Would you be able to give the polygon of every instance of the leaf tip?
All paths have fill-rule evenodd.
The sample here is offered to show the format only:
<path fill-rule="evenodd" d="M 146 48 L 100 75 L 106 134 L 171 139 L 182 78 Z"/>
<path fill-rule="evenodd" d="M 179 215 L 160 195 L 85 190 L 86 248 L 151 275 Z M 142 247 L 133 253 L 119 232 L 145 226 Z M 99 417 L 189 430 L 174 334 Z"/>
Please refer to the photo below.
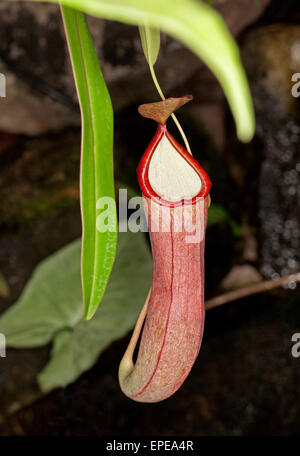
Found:
<path fill-rule="evenodd" d="M 85 308 L 84 315 L 84 319 L 87 321 L 91 320 L 95 314 L 96 310 L 96 309 L 87 308 L 86 310 Z"/>
<path fill-rule="evenodd" d="M 247 126 L 241 127 L 237 129 L 237 134 L 238 138 L 242 143 L 246 143 L 250 142 L 253 138 L 255 133 L 255 122 L 253 118 L 251 121 L 252 122 L 249 122 Z"/>

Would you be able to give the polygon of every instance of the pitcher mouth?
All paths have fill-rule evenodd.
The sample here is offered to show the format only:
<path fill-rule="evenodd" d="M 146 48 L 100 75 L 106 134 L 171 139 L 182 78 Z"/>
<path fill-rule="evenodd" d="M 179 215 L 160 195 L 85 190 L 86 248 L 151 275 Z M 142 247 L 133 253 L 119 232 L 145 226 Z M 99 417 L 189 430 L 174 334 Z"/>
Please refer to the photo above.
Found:
<path fill-rule="evenodd" d="M 137 174 L 140 187 L 144 195 L 162 206 L 175 207 L 181 206 L 185 204 L 195 204 L 200 200 L 205 199 L 209 194 L 211 187 L 211 182 L 207 174 L 199 164 L 175 139 L 168 131 L 165 124 L 159 124 L 155 135 L 141 159 L 137 169 Z M 194 195 L 193 197 L 183 198 L 177 201 L 169 201 L 158 194 L 151 185 L 149 178 L 149 167 L 155 151 L 164 137 L 169 141 L 171 145 L 193 170 L 200 179 L 201 183 L 199 192 Z"/>

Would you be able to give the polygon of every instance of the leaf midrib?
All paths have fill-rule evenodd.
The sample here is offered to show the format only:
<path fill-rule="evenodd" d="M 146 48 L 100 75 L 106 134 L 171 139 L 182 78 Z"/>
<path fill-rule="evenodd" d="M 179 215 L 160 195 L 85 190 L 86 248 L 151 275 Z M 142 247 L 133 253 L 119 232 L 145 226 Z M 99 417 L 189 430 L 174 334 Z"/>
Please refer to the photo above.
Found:
<path fill-rule="evenodd" d="M 97 184 L 96 163 L 96 148 L 97 136 L 95 132 L 95 128 L 94 121 L 92 114 L 91 101 L 91 92 L 89 80 L 87 76 L 87 70 L 86 63 L 83 50 L 83 45 L 82 41 L 78 21 L 78 17 L 76 13 L 75 22 L 77 31 L 80 45 L 80 51 L 82 59 L 85 78 L 88 96 L 88 103 L 89 117 L 91 124 L 92 133 L 93 139 L 93 154 L 94 170 L 93 168 L 94 176 L 94 186 L 95 190 L 94 195 L 94 208 L 96 203 Z M 94 278 L 96 275 L 96 269 L 95 252 L 97 252 L 98 243 L 97 236 L 96 232 L 93 237 L 94 237 L 94 251 L 93 264 L 93 275 L 92 288 L 89 295 L 88 302 L 90 305 L 90 300 L 93 293 L 95 281 Z M 84 238 L 84 224 L 83 222 L 82 243 Z M 89 305 L 88 305 L 85 310 L 86 315 L 88 310 Z M 95 215 L 93 218 L 95 223 Z M 85 122 L 84 118 L 82 122 Z M 87 127 L 83 125 L 83 128 Z M 83 292 L 85 291 L 83 288 Z"/>

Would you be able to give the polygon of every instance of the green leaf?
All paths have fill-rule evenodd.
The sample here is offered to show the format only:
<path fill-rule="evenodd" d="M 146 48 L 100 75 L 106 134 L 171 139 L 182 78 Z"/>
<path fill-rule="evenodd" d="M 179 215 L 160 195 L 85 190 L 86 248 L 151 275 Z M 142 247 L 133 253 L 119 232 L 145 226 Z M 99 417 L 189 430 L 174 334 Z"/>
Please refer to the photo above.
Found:
<path fill-rule="evenodd" d="M 133 326 L 142 307 L 151 282 L 152 261 L 150 251 L 143 233 L 129 233 L 120 233 L 117 256 L 108 286 L 104 295 L 101 307 L 91 321 L 84 321 L 81 302 L 80 275 L 80 240 L 75 241 L 60 250 L 39 264 L 18 301 L 0 317 L 0 332 L 6 335 L 6 346 L 18 348 L 40 346 L 54 340 L 50 361 L 39 375 L 39 383 L 42 390 L 47 391 L 53 388 L 66 385 L 75 380 L 95 363 L 100 353 L 115 340 L 124 336 Z"/>
<path fill-rule="evenodd" d="M 151 274 L 152 266 L 151 255 L 142 233 L 120 233 L 117 257 L 110 280 L 99 310 L 91 321 L 81 321 L 71 329 L 64 329 L 55 336 L 51 359 L 38 378 L 40 387 L 44 391 L 48 391 L 56 387 L 64 387 L 78 378 L 80 374 L 89 369 L 97 360 L 100 353 L 114 341 L 124 336 L 134 325 L 142 307 L 151 283 Z"/>
<path fill-rule="evenodd" d="M 20 297 L 0 318 L 0 332 L 6 336 L 7 347 L 34 347 L 44 345 L 51 341 L 56 331 L 62 328 L 75 326 L 83 317 L 80 276 L 80 240 L 76 240 L 41 262 L 36 268 Z"/>
<path fill-rule="evenodd" d="M 72 0 L 60 0 L 63 5 L 72 7 L 93 15 L 134 25 L 143 25 L 160 29 L 181 41 L 201 58 L 213 72 L 222 86 L 233 114 L 236 124 L 238 137 L 243 141 L 248 141 L 253 137 L 255 125 L 253 108 L 247 79 L 241 62 L 238 48 L 235 42 L 219 14 L 204 2 L 192 0 Z M 55 3 L 59 0 L 49 0 Z"/>
<path fill-rule="evenodd" d="M 102 74 L 92 38 L 84 15 L 80 12 L 62 6 L 62 11 L 69 48 L 82 116 L 82 141 L 80 178 L 82 222 L 83 228 L 81 266 L 83 295 L 85 316 L 88 320 L 93 316 L 104 294 L 114 261 L 115 257 L 117 237 L 117 220 L 114 189 L 113 164 L 113 112 L 110 97 Z M 109 216 L 110 224 L 107 231 L 101 232 L 96 227 L 97 217 L 100 213 L 97 204 L 101 197 L 112 198 L 109 207 L 110 214 Z"/>
<path fill-rule="evenodd" d="M 139 31 L 143 50 L 147 61 L 149 65 L 154 65 L 157 59 L 159 53 L 160 45 L 160 33 L 159 29 L 154 28 L 146 26 L 139 26 Z"/>

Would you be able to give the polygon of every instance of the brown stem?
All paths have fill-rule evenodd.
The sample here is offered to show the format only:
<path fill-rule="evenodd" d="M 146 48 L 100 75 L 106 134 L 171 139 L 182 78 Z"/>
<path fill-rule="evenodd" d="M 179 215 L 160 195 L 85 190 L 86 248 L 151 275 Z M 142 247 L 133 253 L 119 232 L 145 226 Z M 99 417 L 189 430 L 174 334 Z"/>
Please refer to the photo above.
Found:
<path fill-rule="evenodd" d="M 241 298 L 273 289 L 291 282 L 300 282 L 300 272 L 282 277 L 278 279 L 273 280 L 269 280 L 253 285 L 245 287 L 217 296 L 206 301 L 205 306 L 206 310 L 214 308 Z"/>

